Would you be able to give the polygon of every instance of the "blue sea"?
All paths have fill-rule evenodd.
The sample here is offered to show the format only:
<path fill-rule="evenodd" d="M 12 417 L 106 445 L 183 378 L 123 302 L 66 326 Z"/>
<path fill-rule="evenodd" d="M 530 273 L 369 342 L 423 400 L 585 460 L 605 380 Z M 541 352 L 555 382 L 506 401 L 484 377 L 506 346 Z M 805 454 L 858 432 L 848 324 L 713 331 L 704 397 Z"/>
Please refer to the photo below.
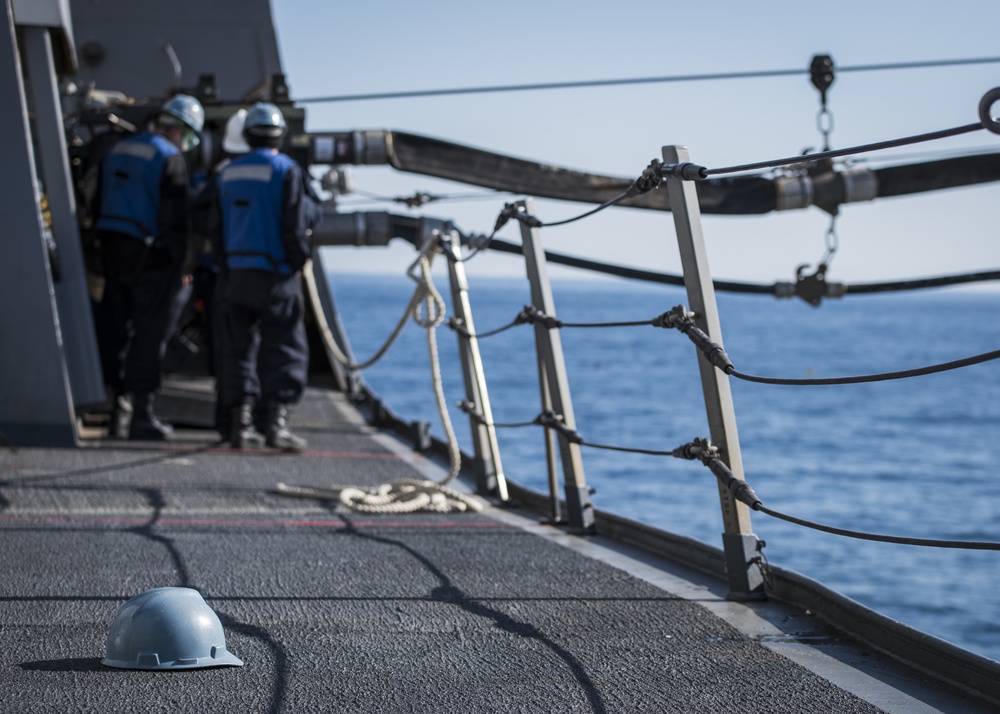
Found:
<path fill-rule="evenodd" d="M 1000 479 L 1000 360 L 924 377 L 849 386 L 774 386 L 731 380 L 746 479 L 768 508 L 793 516 L 846 529 L 921 538 L 1000 541 Z M 723 345 L 738 371 L 754 375 L 799 378 L 870 374 L 923 367 L 1000 349 L 1000 292 L 938 290 L 830 299 L 817 309 L 799 300 L 719 293 Z M 977 653 L 1000 660 L 1000 552 L 933 548 L 873 542 L 819 532 L 753 512 L 753 526 L 771 563 L 800 572 L 884 614 Z M 578 431 L 590 443 L 666 451 L 709 434 L 693 345 L 679 331 L 647 326 L 560 330 Z M 583 465 L 596 507 L 721 547 L 722 524 L 715 479 L 700 462 L 583 447 Z M 616 280 L 553 282 L 557 317 L 570 324 L 647 320 L 687 301 L 682 288 Z M 413 292 L 414 282 L 406 277 L 332 274 L 329 281 L 357 360 L 367 360 L 386 341 Z M 480 341 L 495 423 L 530 422 L 540 411 L 532 326 L 521 325 Z M 363 373 L 366 381 L 400 417 L 429 421 L 436 437 L 444 435 L 434 404 L 425 331 L 411 320 L 387 355 Z M 484 333 L 510 323 L 530 300 L 526 280 L 490 278 L 469 281 L 476 332 Z M 501 457 L 507 478 L 544 493 L 548 489 L 541 428 L 498 428 Z M 450 406 L 464 399 L 455 333 L 443 325 L 437 334 L 447 400 Z M 453 406 L 450 414 L 463 449 L 471 452 L 468 417 Z M 434 271 L 438 290 L 450 301 L 446 275 Z"/>

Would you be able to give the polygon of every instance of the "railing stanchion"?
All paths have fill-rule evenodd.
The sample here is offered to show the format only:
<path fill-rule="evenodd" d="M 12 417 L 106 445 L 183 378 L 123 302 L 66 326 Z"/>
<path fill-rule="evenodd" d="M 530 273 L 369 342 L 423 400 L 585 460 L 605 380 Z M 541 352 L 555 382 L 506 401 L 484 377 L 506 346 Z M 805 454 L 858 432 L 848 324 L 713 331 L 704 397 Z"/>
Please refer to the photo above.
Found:
<path fill-rule="evenodd" d="M 538 357 L 543 367 L 545 379 L 540 386 L 549 396 L 552 411 L 559 416 L 568 430 L 575 431 L 575 421 L 559 331 L 536 322 L 534 327 Z M 565 434 L 559 433 L 558 440 L 565 484 L 567 520 L 569 528 L 577 532 L 592 532 L 594 525 L 594 512 L 590 497 L 590 488 L 586 485 L 579 444 L 570 441 Z M 555 316 L 555 307 L 542 243 L 535 230 L 521 221 L 521 231 L 523 250 L 533 306 L 546 315 Z M 531 201 L 518 201 L 519 210 L 530 215 Z"/>
<path fill-rule="evenodd" d="M 561 502 L 559 497 L 557 447 L 554 429 L 549 426 L 543 426 L 547 478 L 549 497 L 549 518 L 547 522 L 554 525 L 565 523 L 562 514 Z M 536 355 L 541 403 L 543 411 L 552 412 L 553 408 L 548 385 L 548 380 L 544 363 L 537 355 L 537 350 Z"/>
<path fill-rule="evenodd" d="M 715 343 L 723 344 L 720 323 L 702 230 L 700 209 L 695 182 L 668 176 L 665 180 L 674 221 L 689 305 L 695 316 L 695 322 Z M 752 560 L 756 555 L 758 541 L 752 530 L 749 508 L 735 499 L 729 491 L 720 485 L 719 490 L 724 529 L 723 541 L 729 584 L 729 598 L 736 600 L 764 598 L 763 580 L 760 570 Z M 699 352 L 698 361 L 712 444 L 718 448 L 720 457 L 738 479 L 743 479 L 744 475 L 729 377 L 713 366 Z M 689 161 L 687 148 L 679 146 L 666 146 L 662 148 L 663 163 L 676 165 Z"/>
<path fill-rule="evenodd" d="M 501 461 L 481 356 L 476 336 L 466 274 L 461 256 L 460 236 L 455 230 L 443 230 L 439 235 L 448 263 L 453 310 L 457 319 L 465 328 L 465 332 L 458 331 L 459 353 L 467 400 L 478 410 L 479 414 L 470 414 L 470 427 L 475 455 L 477 492 L 481 495 L 495 496 L 505 502 L 509 498 Z"/>

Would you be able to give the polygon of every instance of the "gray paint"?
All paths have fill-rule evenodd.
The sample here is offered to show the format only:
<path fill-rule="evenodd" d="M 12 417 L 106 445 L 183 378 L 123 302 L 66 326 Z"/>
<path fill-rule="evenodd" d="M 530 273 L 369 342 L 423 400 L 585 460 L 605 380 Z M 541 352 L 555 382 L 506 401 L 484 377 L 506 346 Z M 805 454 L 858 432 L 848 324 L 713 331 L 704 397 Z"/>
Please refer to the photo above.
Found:
<path fill-rule="evenodd" d="M 0 95 L 8 99 L 0 104 L 0 135 L 6 137 L 0 209 L 4 224 L 0 239 L 0 331 L 0 430 L 14 444 L 71 446 L 76 444 L 75 422 L 47 253 L 43 243 L 43 227 L 34 154 L 32 148 L 20 62 L 17 51 L 11 6 L 8 0 L 4 4 L 4 26 L 0 31 Z"/>
<path fill-rule="evenodd" d="M 26 27 L 21 29 L 30 86 L 43 186 L 48 201 L 52 219 L 52 229 L 58 250 L 59 276 L 54 287 L 74 405 L 79 406 L 101 404 L 105 398 L 103 381 L 91 307 L 67 154 L 64 143 L 60 104 L 54 79 L 56 75 L 49 30 L 41 27 Z"/>
<path fill-rule="evenodd" d="M 282 72 L 280 58 L 268 0 L 236 0 L 209 2 L 202 0 L 171 0 L 167 2 L 147 0 L 71 0 L 74 33 L 80 57 L 80 69 L 77 79 L 83 86 L 94 80 L 98 89 L 116 90 L 135 97 L 164 96 L 174 87 L 174 72 L 164 48 L 168 45 L 173 49 L 182 70 L 180 87 L 193 87 L 201 74 L 215 74 L 220 97 L 228 101 L 238 101 L 266 83 L 273 74 Z M 104 60 L 96 64 L 89 60 L 89 51 L 96 43 L 103 48 Z"/>

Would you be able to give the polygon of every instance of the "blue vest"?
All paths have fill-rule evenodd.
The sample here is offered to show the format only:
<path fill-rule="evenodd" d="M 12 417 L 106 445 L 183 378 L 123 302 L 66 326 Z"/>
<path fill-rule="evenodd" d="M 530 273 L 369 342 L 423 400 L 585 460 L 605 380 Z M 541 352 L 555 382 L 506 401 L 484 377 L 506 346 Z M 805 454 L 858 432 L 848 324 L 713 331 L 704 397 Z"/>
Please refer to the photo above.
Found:
<path fill-rule="evenodd" d="M 160 214 L 160 187 L 167 158 L 180 152 L 175 145 L 160 134 L 144 133 L 119 142 L 110 149 L 102 164 L 101 185 L 101 203 L 96 227 L 100 230 L 116 231 L 152 243 L 161 237 Z"/>
<path fill-rule="evenodd" d="M 234 270 L 260 270 L 292 274 L 282 241 L 284 178 L 295 161 L 286 155 L 265 149 L 259 149 L 231 161 L 221 172 L 219 187 L 224 245 L 227 266 Z"/>

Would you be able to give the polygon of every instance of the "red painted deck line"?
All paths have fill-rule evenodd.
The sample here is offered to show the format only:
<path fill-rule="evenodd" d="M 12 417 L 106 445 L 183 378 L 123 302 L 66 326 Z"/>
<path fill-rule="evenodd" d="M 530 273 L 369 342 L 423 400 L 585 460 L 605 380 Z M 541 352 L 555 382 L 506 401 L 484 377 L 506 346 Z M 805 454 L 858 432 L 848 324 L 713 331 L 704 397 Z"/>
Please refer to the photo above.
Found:
<path fill-rule="evenodd" d="M 400 455 L 387 452 L 362 452 L 307 450 L 299 452 L 293 452 L 267 448 L 257 449 L 235 449 L 227 447 L 219 447 L 208 450 L 214 453 L 234 453 L 249 456 L 285 456 L 289 457 L 298 456 L 325 457 L 367 459 L 408 460 L 414 458 L 409 455 Z"/>
<path fill-rule="evenodd" d="M 290 457 L 299 456 L 366 459 L 409 460 L 421 457 L 417 454 L 411 454 L 402 455 L 389 452 L 364 452 L 342 451 L 307 450 L 299 452 L 286 451 L 272 448 L 258 448 L 236 449 L 224 445 L 194 446 L 185 444 L 165 445 L 154 447 L 143 445 L 130 446 L 117 443 L 113 446 L 103 446 L 89 447 L 95 450 L 158 453 L 165 452 L 179 454 L 212 453 L 229 453 L 247 456 L 285 456 Z"/>
<path fill-rule="evenodd" d="M 181 525 L 238 527 L 245 526 L 261 526 L 306 528 L 355 527 L 410 528 L 464 528 L 513 529 L 513 526 L 491 521 L 464 522 L 460 521 L 430 522 L 411 522 L 371 520 L 367 521 L 319 520 L 290 519 L 272 520 L 234 519 L 159 518 L 155 519 L 128 517 L 50 516 L 17 515 L 0 514 L 0 523 L 97 523 L 127 525 Z"/>

